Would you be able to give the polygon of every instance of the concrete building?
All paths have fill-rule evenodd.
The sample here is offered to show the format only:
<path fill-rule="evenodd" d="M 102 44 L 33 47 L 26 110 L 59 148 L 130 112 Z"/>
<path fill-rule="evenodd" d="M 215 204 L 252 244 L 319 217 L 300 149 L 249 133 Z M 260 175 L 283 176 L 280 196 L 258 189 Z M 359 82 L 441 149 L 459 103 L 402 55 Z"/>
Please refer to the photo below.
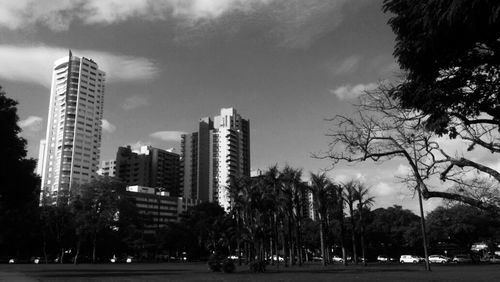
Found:
<path fill-rule="evenodd" d="M 214 117 L 213 121 L 208 117 L 200 119 L 198 132 L 183 135 L 181 143 L 181 159 L 183 170 L 183 193 L 184 197 L 203 201 L 218 202 L 226 211 L 230 210 L 231 202 L 227 188 L 230 178 L 237 175 L 250 176 L 250 136 L 249 121 L 241 117 L 234 108 L 222 108 L 219 116 Z"/>
<path fill-rule="evenodd" d="M 116 171 L 116 160 L 112 159 L 114 160 L 110 160 L 102 161 L 100 165 L 98 171 L 97 169 L 97 174 L 103 176 L 115 177 Z"/>
<path fill-rule="evenodd" d="M 105 86 L 105 73 L 100 70 L 96 62 L 88 58 L 72 56 L 71 50 L 68 55 L 55 61 L 53 68 L 45 146 L 40 146 L 43 150 L 43 157 L 40 161 L 41 165 L 42 189 L 45 195 L 51 196 L 54 202 L 61 193 L 69 190 L 76 184 L 88 183 L 94 178 L 99 163 L 101 139 L 101 122 L 103 114 L 103 102 Z"/>
<path fill-rule="evenodd" d="M 169 193 L 156 188 L 134 185 L 126 188 L 125 196 L 135 205 L 144 225 L 143 233 L 146 235 L 153 235 L 161 229 L 165 227 L 167 223 L 180 221 L 180 215 L 187 211 L 188 208 L 197 204 L 197 202 L 192 200 L 187 200 L 181 197 L 172 197 Z"/>
<path fill-rule="evenodd" d="M 164 191 L 168 191 L 173 196 L 179 195 L 181 177 L 180 176 L 180 156 L 175 153 L 150 146 L 143 146 L 136 152 L 132 151 L 131 146 L 119 147 L 116 157 L 116 167 L 115 176 L 123 181 L 128 185 L 136 185 L 150 187 L 160 188 Z"/>

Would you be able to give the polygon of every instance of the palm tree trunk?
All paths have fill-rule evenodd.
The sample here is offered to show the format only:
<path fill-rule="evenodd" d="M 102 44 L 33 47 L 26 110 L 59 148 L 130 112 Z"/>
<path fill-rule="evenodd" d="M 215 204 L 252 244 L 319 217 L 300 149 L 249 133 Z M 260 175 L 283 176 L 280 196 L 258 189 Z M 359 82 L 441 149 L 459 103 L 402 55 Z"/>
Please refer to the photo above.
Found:
<path fill-rule="evenodd" d="M 79 238 L 77 244 L 77 249 L 74 259 L 74 264 L 76 265 L 78 263 L 78 259 L 80 252 L 81 245 L 81 241 Z"/>
<path fill-rule="evenodd" d="M 300 220 L 297 221 L 296 232 L 296 238 L 297 244 L 296 242 L 298 256 L 298 260 L 299 266 L 302 266 L 303 259 L 302 256 L 302 250 L 301 233 L 301 229 Z"/>
<path fill-rule="evenodd" d="M 97 235 L 96 231 L 93 235 L 93 239 L 92 246 L 93 246 L 92 251 L 92 263 L 95 264 L 96 258 L 96 243 L 97 239 Z"/>
<path fill-rule="evenodd" d="M 359 214 L 359 223 L 361 230 L 360 229 L 361 234 L 360 235 L 362 252 L 363 260 L 363 265 L 366 266 L 367 266 L 367 261 L 365 253 L 365 249 L 364 234 L 364 229 L 362 213 L 362 207 L 360 207 Z"/>
<path fill-rule="evenodd" d="M 289 218 L 288 223 L 288 227 L 289 243 L 288 248 L 289 246 L 289 252 L 291 265 L 295 265 L 295 253 L 293 233 L 292 231 L 293 229 L 292 224 L 292 220 L 293 219 Z"/>
<path fill-rule="evenodd" d="M 320 244 L 322 259 L 322 265 L 325 266 L 326 266 L 325 246 L 325 242 L 324 227 L 324 223 L 322 219 L 320 219 Z"/>
<path fill-rule="evenodd" d="M 342 253 L 342 257 L 344 266 L 347 266 L 347 257 L 345 243 L 345 232 L 344 217 L 342 214 L 340 217 L 340 223 L 341 227 L 340 232 L 340 238 Z"/>
<path fill-rule="evenodd" d="M 349 206 L 350 212 L 350 219 L 352 230 L 352 239 L 353 255 L 353 259 L 355 264 L 359 263 L 358 262 L 357 257 L 356 240 L 355 231 L 355 227 L 354 214 L 353 207 L 351 206 Z"/>

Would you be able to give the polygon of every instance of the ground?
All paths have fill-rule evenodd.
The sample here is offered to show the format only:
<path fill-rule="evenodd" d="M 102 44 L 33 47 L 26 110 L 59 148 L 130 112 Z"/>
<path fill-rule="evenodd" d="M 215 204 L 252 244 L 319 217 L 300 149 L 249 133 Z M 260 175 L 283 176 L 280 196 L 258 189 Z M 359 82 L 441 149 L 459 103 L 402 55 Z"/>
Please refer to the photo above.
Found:
<path fill-rule="evenodd" d="M 44 265 L 24 264 L 10 265 L 6 264 L 0 265 L 0 281 L 309 281 L 444 281 L 499 281 L 500 275 L 500 265 L 432 265 L 432 272 L 427 272 L 422 264 L 418 265 L 380 264 L 371 264 L 366 267 L 360 266 L 353 266 L 331 265 L 324 268 L 318 264 L 311 264 L 301 267 L 279 268 L 269 266 L 266 272 L 256 274 L 249 272 L 247 266 L 237 266 L 236 272 L 231 274 L 209 272 L 205 263 L 178 263 L 138 264 L 88 264 L 74 265 L 68 264 L 62 265 L 54 264 Z"/>

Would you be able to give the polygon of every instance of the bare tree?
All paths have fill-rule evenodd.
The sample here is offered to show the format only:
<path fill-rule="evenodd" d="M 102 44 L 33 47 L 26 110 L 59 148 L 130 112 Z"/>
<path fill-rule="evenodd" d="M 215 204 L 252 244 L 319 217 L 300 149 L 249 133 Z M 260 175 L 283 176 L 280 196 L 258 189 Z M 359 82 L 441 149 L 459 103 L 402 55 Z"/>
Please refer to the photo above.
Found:
<path fill-rule="evenodd" d="M 420 190 L 424 199 L 439 198 L 463 202 L 487 210 L 499 212 L 500 206 L 470 196 L 466 193 L 459 193 L 455 191 L 438 191 L 427 185 L 428 179 L 437 175 L 442 181 L 449 180 L 463 184 L 464 176 L 472 170 L 486 175 L 500 182 L 500 172 L 486 165 L 462 156 L 452 155 L 439 146 L 438 137 L 433 133 L 426 130 L 424 126 L 429 116 L 417 111 L 403 108 L 397 100 L 391 98 L 390 93 L 394 86 L 381 84 L 378 89 L 364 94 L 357 105 L 355 114 L 351 116 L 336 115 L 332 120 L 334 126 L 327 136 L 331 138 L 328 151 L 319 158 L 329 158 L 336 164 L 342 161 L 353 163 L 371 160 L 376 162 L 399 158 L 405 159 L 411 169 L 411 173 L 405 180 L 409 187 Z M 480 147 L 487 149 L 493 153 L 500 152 L 500 145 L 497 125 L 489 122 L 489 118 L 470 120 L 465 118 L 457 117 L 453 120 L 453 126 L 449 133 L 452 138 L 465 142 L 470 150 Z"/>

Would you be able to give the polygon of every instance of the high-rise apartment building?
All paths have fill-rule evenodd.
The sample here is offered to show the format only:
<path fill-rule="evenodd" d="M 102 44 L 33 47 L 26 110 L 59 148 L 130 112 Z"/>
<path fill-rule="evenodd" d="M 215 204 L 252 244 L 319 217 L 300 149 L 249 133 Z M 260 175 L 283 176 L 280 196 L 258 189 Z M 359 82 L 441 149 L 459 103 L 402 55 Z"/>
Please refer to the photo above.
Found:
<path fill-rule="evenodd" d="M 136 152 L 132 150 L 130 146 L 125 147 L 119 147 L 116 157 L 115 170 L 115 176 L 123 181 L 129 186 L 133 185 L 158 188 L 169 193 L 172 196 L 178 196 L 180 188 L 180 156 L 176 153 L 148 146 L 143 146 Z"/>
<path fill-rule="evenodd" d="M 99 163 L 101 139 L 101 122 L 103 114 L 103 102 L 105 86 L 105 73 L 99 69 L 97 63 L 88 58 L 73 56 L 70 50 L 69 55 L 56 60 L 53 67 L 51 90 L 45 144 L 43 148 L 43 157 L 41 161 L 42 191 L 56 200 L 58 195 L 64 191 L 69 191 L 73 185 L 87 183 L 94 177 Z"/>
<path fill-rule="evenodd" d="M 115 177 L 116 169 L 116 160 L 114 159 L 109 160 L 101 161 L 99 168 L 97 171 L 97 174 L 103 176 Z"/>
<path fill-rule="evenodd" d="M 242 118 L 234 108 L 222 108 L 219 116 L 214 117 L 213 121 L 209 118 L 202 118 L 199 123 L 199 128 L 198 132 L 183 135 L 181 143 L 182 156 L 181 160 L 183 169 L 183 196 L 187 198 L 219 203 L 227 211 L 231 209 L 231 199 L 229 198 L 228 185 L 232 176 L 250 176 L 250 138 L 249 121 Z"/>

